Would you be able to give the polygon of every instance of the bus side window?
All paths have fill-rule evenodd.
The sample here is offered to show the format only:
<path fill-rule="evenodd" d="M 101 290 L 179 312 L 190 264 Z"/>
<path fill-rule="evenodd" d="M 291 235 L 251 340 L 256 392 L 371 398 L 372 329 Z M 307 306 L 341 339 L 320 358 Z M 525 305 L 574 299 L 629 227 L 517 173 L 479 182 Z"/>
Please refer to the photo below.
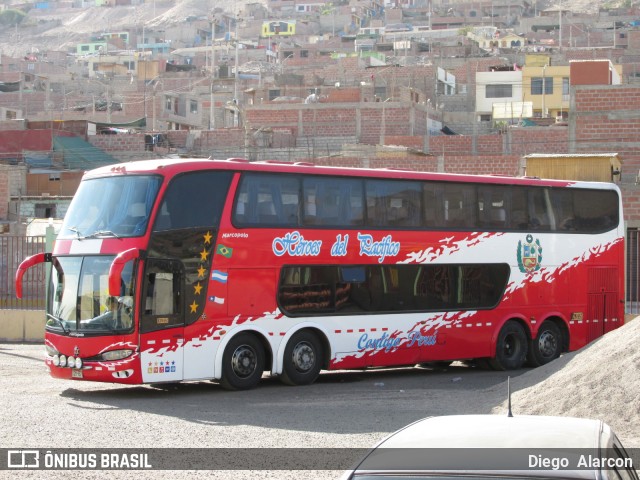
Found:
<path fill-rule="evenodd" d="M 306 177 L 303 180 L 303 225 L 308 226 L 318 225 L 322 224 L 321 218 L 319 218 L 319 204 L 322 200 L 322 189 L 320 183 L 324 180 L 320 178 Z"/>
<path fill-rule="evenodd" d="M 154 228 L 155 231 L 165 231 L 171 229 L 171 218 L 167 209 L 167 205 L 163 202 L 160 210 L 157 216 Z"/>
<path fill-rule="evenodd" d="M 184 229 L 196 227 L 212 228 L 218 226 L 226 198 L 232 174 L 231 172 L 208 171 L 185 173 L 174 178 L 166 189 L 159 214 L 156 218 L 153 230 L 155 232 L 166 232 L 170 230 Z"/>
<path fill-rule="evenodd" d="M 286 176 L 278 179 L 278 182 L 274 183 L 271 190 L 274 203 L 277 224 L 283 226 L 290 226 L 295 227 L 299 225 L 300 189 L 300 180 L 296 177 L 292 177 Z"/>
<path fill-rule="evenodd" d="M 408 227 L 419 226 L 419 207 L 416 203 L 414 198 L 392 198 L 390 201 L 389 222 L 391 226 Z"/>
<path fill-rule="evenodd" d="M 368 180 L 365 182 L 367 219 L 366 224 L 370 226 L 381 226 L 385 225 L 387 220 L 386 216 L 385 199 L 381 181 L 375 180 Z"/>
<path fill-rule="evenodd" d="M 442 203 L 438 201 L 438 185 L 431 183 L 425 183 L 423 187 L 422 197 L 423 213 L 422 225 L 427 228 L 435 228 L 441 225 L 441 219 Z"/>
<path fill-rule="evenodd" d="M 303 179 L 303 196 L 304 200 L 303 219 L 303 225 L 349 226 L 354 225 L 361 225 L 363 219 L 362 184 L 361 180 L 329 177 L 325 178 L 318 178 L 308 177 Z"/>
<path fill-rule="evenodd" d="M 529 225 L 531 229 L 538 230 L 549 231 L 551 228 L 551 216 L 550 205 L 547 204 L 547 192 L 545 188 L 529 188 Z"/>
<path fill-rule="evenodd" d="M 263 224 L 273 224 L 277 223 L 277 219 L 273 202 L 268 200 L 266 201 L 262 201 L 258 203 L 257 208 L 258 219 L 258 223 Z"/>
<path fill-rule="evenodd" d="M 278 292 L 278 301 L 284 311 L 290 313 L 321 312 L 335 307 L 335 273 L 336 267 L 283 267 Z"/>
<path fill-rule="evenodd" d="M 445 201 L 445 217 L 446 225 L 453 228 L 465 226 L 465 218 L 463 204 L 463 199 L 459 197 L 449 196 Z"/>
<path fill-rule="evenodd" d="M 509 205 L 509 187 L 497 185 L 480 185 L 478 188 L 479 225 L 485 228 L 494 229 L 504 229 L 507 225 L 507 208 Z"/>
<path fill-rule="evenodd" d="M 367 216 L 367 225 L 389 227 L 407 227 L 418 226 L 420 222 L 421 184 L 416 182 L 389 180 L 366 180 Z"/>
<path fill-rule="evenodd" d="M 510 211 L 511 215 L 510 224 L 511 228 L 521 230 L 527 230 L 529 227 L 529 217 L 527 211 L 527 201 L 526 190 L 522 188 L 514 188 L 511 192 L 511 209 Z"/>
<path fill-rule="evenodd" d="M 322 220 L 323 225 L 339 225 L 339 207 L 338 203 L 339 199 L 335 194 L 337 192 L 331 192 L 335 195 L 328 195 L 324 196 L 319 203 L 318 207 L 320 211 L 320 215 L 319 216 Z M 329 192 L 325 190 L 325 193 L 329 193 Z"/>
<path fill-rule="evenodd" d="M 574 210 L 574 192 L 569 189 L 556 189 L 551 190 L 552 202 L 554 210 L 556 222 L 556 229 L 560 231 L 571 231 L 576 230 L 576 222 Z"/>
<path fill-rule="evenodd" d="M 362 182 L 355 180 L 349 180 L 342 186 L 341 190 L 347 199 L 345 206 L 347 223 L 349 225 L 362 225 L 364 220 L 364 210 Z"/>
<path fill-rule="evenodd" d="M 305 226 L 317 224 L 317 217 L 316 194 L 312 193 L 305 190 L 304 213 L 303 222 Z"/>
<path fill-rule="evenodd" d="M 252 225 L 285 226 L 295 227 L 299 225 L 300 186 L 298 177 L 285 175 L 281 176 L 272 174 L 245 173 L 242 177 L 235 202 L 233 214 L 233 221 L 237 226 Z"/>
<path fill-rule="evenodd" d="M 607 231 L 617 226 L 619 221 L 618 216 L 618 203 L 619 199 L 616 193 L 612 191 L 607 190 L 597 191 L 576 189 L 572 191 L 575 217 L 575 228 L 580 231 L 587 233 Z"/>
<path fill-rule="evenodd" d="M 345 287 L 345 299 L 340 306 L 348 307 L 352 311 L 367 311 L 371 309 L 371 296 L 368 288 L 365 283 L 367 276 L 367 270 L 369 267 L 362 265 L 348 265 L 339 267 L 340 272 L 339 276 L 342 283 Z"/>
<path fill-rule="evenodd" d="M 472 228 L 476 226 L 476 206 L 477 202 L 475 185 L 453 184 L 444 184 L 443 204 L 444 208 L 444 222 L 446 227 L 453 228 Z"/>
<path fill-rule="evenodd" d="M 237 222 L 242 224 L 248 222 L 249 213 L 251 209 L 249 205 L 249 196 L 248 192 L 242 191 L 237 196 L 234 214 L 233 218 L 234 222 Z"/>
<path fill-rule="evenodd" d="M 331 315 L 337 313 L 379 313 L 405 311 L 432 311 L 491 308 L 496 306 L 507 284 L 511 268 L 506 264 L 431 264 L 427 265 L 396 265 L 290 266 L 282 268 L 278 292 L 278 304 L 285 315 Z"/>

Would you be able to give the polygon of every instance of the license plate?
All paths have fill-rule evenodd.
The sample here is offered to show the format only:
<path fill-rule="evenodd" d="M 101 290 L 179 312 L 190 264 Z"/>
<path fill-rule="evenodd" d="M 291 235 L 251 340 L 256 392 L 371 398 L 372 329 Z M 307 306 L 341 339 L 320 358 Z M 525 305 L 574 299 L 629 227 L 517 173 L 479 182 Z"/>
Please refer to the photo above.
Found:
<path fill-rule="evenodd" d="M 83 378 L 83 373 L 81 369 L 72 369 L 72 378 Z"/>

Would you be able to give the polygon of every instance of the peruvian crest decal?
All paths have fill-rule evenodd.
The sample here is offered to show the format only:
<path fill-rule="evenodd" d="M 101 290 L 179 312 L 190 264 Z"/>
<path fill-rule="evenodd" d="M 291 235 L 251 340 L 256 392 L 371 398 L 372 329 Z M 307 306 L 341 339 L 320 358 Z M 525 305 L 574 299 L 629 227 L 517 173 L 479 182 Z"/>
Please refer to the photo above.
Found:
<path fill-rule="evenodd" d="M 530 234 L 526 236 L 525 243 L 521 241 L 518 242 L 517 253 L 518 265 L 521 272 L 526 273 L 537 271 L 541 268 L 542 256 L 542 248 L 539 239 L 534 240 L 533 236 Z"/>

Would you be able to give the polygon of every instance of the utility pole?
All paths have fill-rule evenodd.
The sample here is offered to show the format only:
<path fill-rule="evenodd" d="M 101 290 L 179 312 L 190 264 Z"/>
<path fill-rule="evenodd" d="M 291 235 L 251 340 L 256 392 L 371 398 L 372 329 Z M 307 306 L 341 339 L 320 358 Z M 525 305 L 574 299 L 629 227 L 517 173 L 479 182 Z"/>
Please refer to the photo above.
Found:
<path fill-rule="evenodd" d="M 156 130 L 156 85 L 154 85 L 153 90 L 153 94 L 152 115 L 152 126 L 154 133 Z"/>
<path fill-rule="evenodd" d="M 146 61 L 145 64 L 144 72 L 143 87 L 143 104 L 144 114 L 145 130 L 148 130 L 147 119 L 147 94 L 146 96 L 147 90 L 147 74 Z M 138 62 L 138 67 L 140 64 L 140 62 Z"/>
<path fill-rule="evenodd" d="M 541 116 L 542 118 L 546 118 L 545 109 L 545 102 L 546 82 L 546 78 L 545 74 L 546 72 L 547 64 L 545 64 L 542 68 L 542 101 Z"/>
<path fill-rule="evenodd" d="M 235 64 L 234 87 L 234 101 L 236 109 L 234 113 L 234 126 L 239 126 L 239 108 L 238 85 L 238 78 L 239 70 L 238 72 L 239 54 L 239 42 L 238 33 L 239 15 L 236 16 L 235 34 L 235 38 L 236 42 L 235 47 Z"/>
<path fill-rule="evenodd" d="M 560 0 L 559 17 L 559 50 L 563 49 L 562 48 L 562 0 Z"/>
<path fill-rule="evenodd" d="M 107 109 L 107 123 L 111 123 L 111 105 L 110 86 L 108 82 L 106 85 Z"/>
<path fill-rule="evenodd" d="M 214 93 L 215 69 L 215 18 L 212 12 L 211 25 L 211 73 L 210 90 L 210 94 L 209 129 L 211 130 L 215 129 Z"/>

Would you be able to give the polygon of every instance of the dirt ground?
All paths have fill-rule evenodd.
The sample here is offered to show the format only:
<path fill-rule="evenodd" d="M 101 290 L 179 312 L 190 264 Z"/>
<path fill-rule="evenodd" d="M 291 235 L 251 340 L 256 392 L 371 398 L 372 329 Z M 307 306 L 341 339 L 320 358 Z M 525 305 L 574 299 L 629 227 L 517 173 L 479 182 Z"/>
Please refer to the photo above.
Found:
<path fill-rule="evenodd" d="M 347 372 L 324 372 L 315 384 L 305 387 L 286 387 L 274 378 L 265 377 L 257 388 L 251 391 L 229 392 L 212 382 L 192 382 L 164 387 L 132 386 L 56 380 L 49 376 L 43 360 L 43 345 L 0 344 L 0 360 L 4 368 L 0 380 L 0 402 L 4 407 L 0 420 L 0 448 L 259 448 L 327 448 L 350 449 L 368 448 L 388 434 L 414 421 L 428 416 L 458 414 L 506 414 L 507 378 L 511 384 L 514 415 L 537 414 L 598 418 L 609 423 L 627 448 L 640 448 L 640 320 L 634 320 L 577 352 L 567 354 L 543 367 L 506 372 L 483 370 L 457 363 L 445 369 L 413 368 Z M 271 470 L 245 471 L 171 471 L 171 478 L 262 479 L 294 480 L 302 476 L 322 480 L 339 478 L 340 471 L 281 471 Z M 166 479 L 166 472 L 83 472 L 74 478 L 117 479 Z M 24 472 L 0 472 L 0 478 L 43 478 L 42 471 Z M 50 471 L 46 478 L 67 479 L 70 473 Z"/>

